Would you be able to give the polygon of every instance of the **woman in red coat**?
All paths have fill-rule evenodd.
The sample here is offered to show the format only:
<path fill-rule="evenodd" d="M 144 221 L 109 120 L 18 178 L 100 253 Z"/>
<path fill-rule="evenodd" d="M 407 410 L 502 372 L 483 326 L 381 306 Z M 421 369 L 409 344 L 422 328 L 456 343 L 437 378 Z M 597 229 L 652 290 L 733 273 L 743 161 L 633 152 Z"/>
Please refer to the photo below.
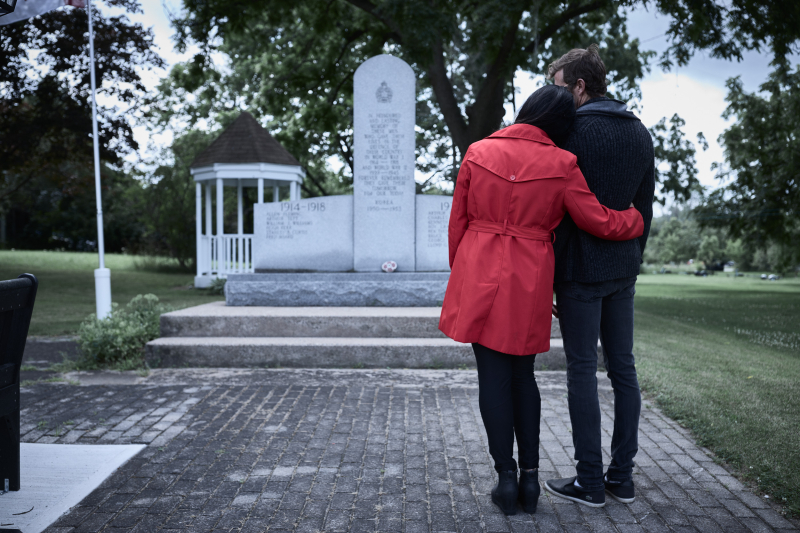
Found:
<path fill-rule="evenodd" d="M 555 146 L 566 138 L 576 114 L 572 96 L 566 88 L 548 85 L 533 93 L 519 111 L 515 124 L 471 145 L 463 160 L 455 189 L 449 227 L 449 245 L 451 273 L 440 318 L 439 329 L 457 342 L 472 343 L 478 367 L 480 408 L 499 481 L 492 493 L 492 500 L 507 514 L 515 514 L 518 499 L 526 512 L 535 512 L 539 494 L 538 465 L 540 399 L 533 373 L 535 355 L 549 350 L 554 263 L 551 233 L 568 211 L 578 227 L 596 236 L 611 240 L 627 240 L 639 237 L 643 231 L 643 217 L 633 208 L 619 213 L 602 206 L 588 188 L 574 155 Z M 517 483 L 516 464 L 512 452 L 516 433 L 521 477 Z"/>

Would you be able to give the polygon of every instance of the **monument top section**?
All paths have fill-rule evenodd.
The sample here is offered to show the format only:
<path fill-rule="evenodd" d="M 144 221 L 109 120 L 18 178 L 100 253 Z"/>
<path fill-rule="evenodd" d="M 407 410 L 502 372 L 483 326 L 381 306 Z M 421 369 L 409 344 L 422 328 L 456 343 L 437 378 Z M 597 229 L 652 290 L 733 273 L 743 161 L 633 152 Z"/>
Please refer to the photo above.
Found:
<path fill-rule="evenodd" d="M 382 54 L 374 56 L 363 63 L 357 68 L 354 74 L 354 84 L 358 82 L 363 76 L 368 76 L 371 80 L 375 80 L 379 77 L 384 77 L 387 82 L 397 78 L 405 79 L 409 75 L 414 76 L 413 69 L 403 60 L 395 56 L 387 54 Z M 380 82 L 378 87 L 384 89 L 383 93 L 377 99 L 383 103 L 390 103 L 394 96 L 391 91 L 387 94 L 385 90 L 386 83 Z"/>
<path fill-rule="evenodd" d="M 234 164 L 249 163 L 266 163 L 280 165 L 300 166 L 299 162 L 264 128 L 257 121 L 249 112 L 242 112 L 238 118 L 224 130 L 212 144 L 197 156 L 191 165 L 192 169 L 211 166 L 217 163 L 230 163 Z"/>

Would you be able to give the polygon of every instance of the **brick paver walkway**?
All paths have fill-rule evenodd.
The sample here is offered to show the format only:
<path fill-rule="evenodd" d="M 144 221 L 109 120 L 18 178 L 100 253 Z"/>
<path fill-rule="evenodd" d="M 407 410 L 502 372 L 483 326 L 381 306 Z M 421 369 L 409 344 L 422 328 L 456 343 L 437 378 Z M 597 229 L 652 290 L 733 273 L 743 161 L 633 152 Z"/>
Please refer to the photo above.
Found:
<path fill-rule="evenodd" d="M 505 517 L 492 505 L 488 495 L 495 482 L 477 402 L 475 371 L 197 370 L 159 370 L 137 384 L 89 385 L 39 384 L 23 389 L 23 442 L 74 443 L 145 443 L 149 445 L 47 532 L 137 531 L 236 532 L 288 531 L 305 532 L 588 532 L 727 532 L 797 531 L 796 525 L 782 517 L 772 506 L 745 488 L 691 439 L 688 433 L 651 406 L 643 409 L 636 471 L 637 500 L 628 506 L 609 499 L 604 509 L 591 509 L 542 493 L 537 514 Z M 563 372 L 546 372 L 536 375 L 543 391 L 540 480 L 575 475 Z M 605 449 L 609 447 L 612 409 L 609 381 L 600 378 Z"/>

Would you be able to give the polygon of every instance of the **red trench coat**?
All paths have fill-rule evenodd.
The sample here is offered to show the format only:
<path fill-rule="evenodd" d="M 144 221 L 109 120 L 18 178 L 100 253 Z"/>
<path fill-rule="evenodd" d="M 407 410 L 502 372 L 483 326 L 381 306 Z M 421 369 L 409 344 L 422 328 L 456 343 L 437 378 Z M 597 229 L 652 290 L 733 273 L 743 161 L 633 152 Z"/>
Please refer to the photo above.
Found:
<path fill-rule="evenodd" d="M 620 212 L 603 207 L 588 188 L 574 155 L 556 147 L 543 131 L 533 126 L 521 124 L 510 126 L 471 146 L 465 155 L 457 180 L 449 223 L 449 250 L 451 271 L 438 328 L 449 337 L 462 343 L 477 343 L 504 353 L 516 355 L 538 354 L 549 350 L 554 271 L 554 257 L 551 234 L 568 211 L 579 228 L 601 238 L 612 240 L 628 240 L 641 236 L 644 226 L 641 214 L 633 208 Z"/>

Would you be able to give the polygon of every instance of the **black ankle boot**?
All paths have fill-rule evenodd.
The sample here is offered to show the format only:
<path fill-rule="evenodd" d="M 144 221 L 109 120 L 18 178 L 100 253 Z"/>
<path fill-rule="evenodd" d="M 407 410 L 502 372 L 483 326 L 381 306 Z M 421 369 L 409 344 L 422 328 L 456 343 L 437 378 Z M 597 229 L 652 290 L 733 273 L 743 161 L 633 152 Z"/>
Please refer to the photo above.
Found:
<path fill-rule="evenodd" d="M 497 486 L 491 491 L 492 500 L 502 511 L 506 515 L 516 515 L 516 505 L 519 492 L 516 471 L 504 471 L 498 473 L 499 479 Z"/>
<path fill-rule="evenodd" d="M 523 509 L 527 513 L 532 514 L 536 512 L 538 501 L 540 495 L 541 489 L 538 479 L 538 468 L 530 472 L 523 470 L 520 471 L 519 486 L 519 501 Z"/>

